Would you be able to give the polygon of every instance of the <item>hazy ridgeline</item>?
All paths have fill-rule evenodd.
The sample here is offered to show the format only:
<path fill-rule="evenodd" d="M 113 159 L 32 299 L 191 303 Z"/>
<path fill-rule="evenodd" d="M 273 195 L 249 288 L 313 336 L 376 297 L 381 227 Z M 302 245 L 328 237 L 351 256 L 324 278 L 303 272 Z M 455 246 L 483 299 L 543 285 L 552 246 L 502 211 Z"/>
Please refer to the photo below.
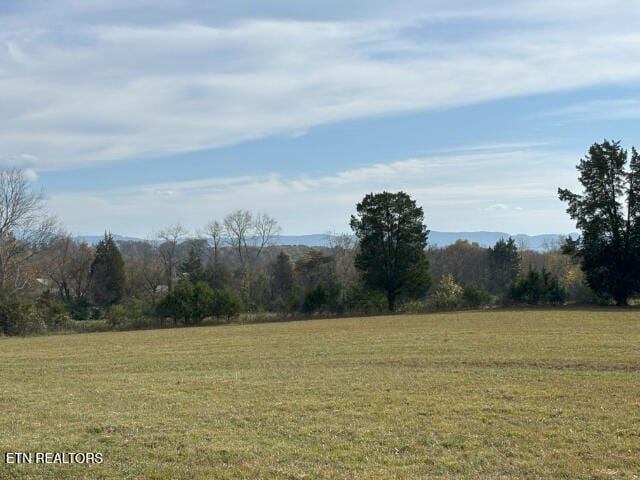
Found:
<path fill-rule="evenodd" d="M 359 247 L 352 236 L 332 237 L 332 247 L 322 247 L 261 245 L 254 236 L 234 245 L 221 237 L 181 238 L 188 233 L 174 225 L 173 238 L 163 232 L 164 238 L 113 241 L 108 234 L 97 247 L 76 240 L 69 235 L 57 235 L 29 260 L 31 276 L 4 307 L 7 323 L 4 334 L 23 334 L 43 331 L 143 328 L 204 323 L 225 323 L 239 317 L 241 321 L 270 320 L 321 315 L 374 314 L 387 312 L 384 295 L 364 284 L 354 262 Z M 581 303 L 594 301 L 595 297 L 583 281 L 583 274 L 576 262 L 556 249 L 543 252 L 517 249 L 515 242 L 501 241 L 489 249 L 464 241 L 459 241 L 448 247 L 426 249 L 431 287 L 421 295 L 401 296 L 397 306 L 399 312 L 413 312 L 497 306 L 506 303 Z M 511 298 L 509 288 L 530 271 L 551 274 L 561 288 L 562 298 Z M 119 272 L 113 280 L 102 278 L 96 264 L 97 253 L 105 243 L 118 247 L 110 253 L 121 258 L 114 266 L 104 259 L 102 273 L 111 269 Z M 500 256 L 502 249 L 512 256 Z"/>

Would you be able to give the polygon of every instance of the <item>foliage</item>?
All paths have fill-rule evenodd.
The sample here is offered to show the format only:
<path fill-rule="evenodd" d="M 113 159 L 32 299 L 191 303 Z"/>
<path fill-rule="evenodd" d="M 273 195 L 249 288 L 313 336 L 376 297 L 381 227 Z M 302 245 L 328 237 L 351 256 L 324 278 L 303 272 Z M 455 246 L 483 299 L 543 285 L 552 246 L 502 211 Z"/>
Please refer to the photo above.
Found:
<path fill-rule="evenodd" d="M 460 285 L 456 283 L 453 275 L 450 273 L 443 276 L 439 282 L 436 289 L 432 295 L 431 301 L 434 307 L 438 309 L 452 309 L 461 305 L 463 289 Z"/>
<path fill-rule="evenodd" d="M 386 296 L 382 290 L 368 288 L 363 282 L 359 282 L 352 287 L 347 293 L 345 299 L 345 308 L 349 311 L 355 313 L 359 313 L 368 315 L 379 314 L 388 310 L 388 302 Z"/>
<path fill-rule="evenodd" d="M 210 315 L 217 318 L 224 318 L 228 321 L 232 318 L 237 317 L 243 310 L 243 305 L 241 296 L 229 288 L 213 290 L 212 302 L 210 311 Z"/>
<path fill-rule="evenodd" d="M 47 329 L 56 329 L 68 325 L 71 319 L 64 303 L 59 300 L 50 292 L 45 292 L 36 299 L 35 307 L 46 325 Z"/>
<path fill-rule="evenodd" d="M 92 310 L 90 302 L 84 297 L 73 299 L 66 303 L 66 308 L 69 313 L 74 320 L 83 320 L 90 319 L 91 317 Z"/>
<path fill-rule="evenodd" d="M 192 282 L 205 281 L 206 276 L 201 256 L 202 255 L 196 245 L 192 243 L 187 257 L 181 264 L 181 271 L 184 277 L 185 276 Z"/>
<path fill-rule="evenodd" d="M 559 198 L 568 204 L 567 212 L 583 234 L 578 240 L 566 239 L 564 251 L 579 258 L 588 283 L 593 290 L 604 298 L 611 298 L 619 305 L 626 305 L 629 297 L 640 290 L 640 154 L 632 147 L 631 157 L 627 167 L 628 154 L 618 143 L 605 140 L 601 144 L 595 143 L 589 148 L 589 155 L 583 158 L 577 166 L 580 182 L 585 190 L 581 196 L 566 189 L 558 189 Z"/>
<path fill-rule="evenodd" d="M 507 291 L 508 286 L 518 275 L 520 259 L 514 238 L 509 237 L 508 240 L 501 239 L 497 241 L 493 248 L 489 248 L 488 255 L 489 277 L 489 289 L 491 293 L 502 295 Z"/>
<path fill-rule="evenodd" d="M 520 304 L 524 303 L 532 305 L 543 304 L 560 304 L 564 303 L 566 294 L 564 289 L 560 284 L 556 276 L 543 269 L 540 273 L 531 269 L 524 275 L 519 277 L 509 286 L 506 298 L 508 302 L 513 303 Z"/>
<path fill-rule="evenodd" d="M 470 243 L 465 240 L 458 240 L 454 243 L 440 248 L 431 247 L 426 251 L 429 262 L 430 272 L 433 278 L 440 278 L 448 273 L 452 273 L 457 281 L 461 284 L 475 284 L 478 288 L 486 290 L 488 288 L 489 254 L 489 249 L 482 247 L 477 243 Z"/>
<path fill-rule="evenodd" d="M 293 268 L 291 264 L 290 258 L 285 252 L 281 251 L 276 258 L 276 259 L 270 266 L 270 285 L 272 298 L 287 298 L 290 294 L 293 288 L 294 278 Z"/>
<path fill-rule="evenodd" d="M 313 313 L 325 311 L 340 312 L 343 307 L 341 300 L 341 285 L 337 282 L 334 258 L 330 255 L 325 255 L 318 249 L 312 249 L 306 254 L 301 256 L 297 261 L 295 267 L 296 280 L 303 295 L 300 308 L 303 313 Z"/>
<path fill-rule="evenodd" d="M 223 317 L 229 319 L 238 315 L 242 310 L 242 303 L 239 295 L 229 289 L 215 290 L 211 289 L 206 282 L 192 282 L 187 279 L 182 279 L 163 299 L 159 301 L 156 307 L 156 312 L 159 316 L 172 318 L 175 326 L 180 322 L 185 325 L 192 325 L 200 323 L 206 317 L 213 316 L 218 318 Z"/>
<path fill-rule="evenodd" d="M 4 291 L 0 291 L 0 334 L 8 336 L 21 336 L 42 333 L 46 330 L 46 325 L 40 313 L 33 304 L 21 302 L 15 293 Z"/>
<path fill-rule="evenodd" d="M 157 311 L 158 315 L 172 318 L 175 325 L 180 321 L 185 325 L 191 325 L 199 323 L 211 313 L 213 302 L 213 290 L 204 282 L 198 282 L 194 283 L 187 279 L 182 279 L 157 305 Z"/>
<path fill-rule="evenodd" d="M 428 231 L 423 222 L 423 210 L 404 192 L 393 193 L 383 192 L 376 194 L 369 194 L 356 206 L 357 216 L 351 216 L 350 226 L 359 240 L 359 251 L 355 259 L 355 265 L 361 273 L 367 286 L 383 290 L 387 297 L 388 309 L 393 312 L 398 297 L 417 298 L 425 295 L 430 283 L 428 272 L 428 264 L 424 251 L 427 241 Z"/>
<path fill-rule="evenodd" d="M 105 319 L 107 324 L 110 328 L 116 328 L 122 325 L 126 321 L 128 317 L 127 312 L 127 308 L 124 306 L 119 304 L 111 305 L 105 315 Z"/>
<path fill-rule="evenodd" d="M 92 301 L 99 306 L 106 307 L 121 301 L 123 297 L 125 289 L 125 281 L 124 262 L 121 254 L 110 233 L 105 233 L 104 238 L 100 241 L 96 247 L 95 257 L 90 268 Z"/>
<path fill-rule="evenodd" d="M 487 292 L 479 288 L 473 283 L 469 283 L 464 285 L 461 296 L 461 301 L 463 306 L 469 308 L 477 308 L 482 306 L 489 305 L 493 303 L 493 299 L 491 295 Z"/>

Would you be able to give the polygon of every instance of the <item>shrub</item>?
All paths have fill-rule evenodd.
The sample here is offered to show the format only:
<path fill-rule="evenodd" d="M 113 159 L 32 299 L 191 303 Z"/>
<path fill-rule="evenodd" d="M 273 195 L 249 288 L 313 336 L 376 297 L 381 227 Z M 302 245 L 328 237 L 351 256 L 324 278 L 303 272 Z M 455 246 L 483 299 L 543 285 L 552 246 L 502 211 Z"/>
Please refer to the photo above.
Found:
<path fill-rule="evenodd" d="M 540 273 L 531 269 L 524 276 L 520 276 L 509 286 L 506 298 L 507 303 L 511 303 L 520 304 L 525 303 L 530 305 L 545 304 L 560 304 L 564 303 L 565 295 L 565 290 L 560 284 L 557 278 L 544 269 Z"/>
<path fill-rule="evenodd" d="M 110 306 L 106 313 L 104 317 L 107 325 L 111 328 L 116 328 L 122 325 L 128 319 L 127 314 L 127 309 L 123 305 L 115 304 Z"/>
<path fill-rule="evenodd" d="M 345 299 L 345 306 L 350 311 L 367 315 L 376 314 L 387 311 L 388 307 L 387 299 L 383 291 L 371 289 L 361 284 L 357 284 L 349 290 Z"/>
<path fill-rule="evenodd" d="M 442 277 L 435 291 L 432 296 L 431 303 L 437 309 L 452 309 L 460 307 L 463 293 L 463 288 L 455 282 L 454 276 L 450 273 Z"/>
<path fill-rule="evenodd" d="M 301 309 L 303 313 L 308 314 L 321 311 L 323 307 L 327 301 L 328 295 L 323 285 L 318 285 L 308 291 L 304 298 Z"/>
<path fill-rule="evenodd" d="M 182 280 L 177 284 L 173 290 L 166 295 L 163 299 L 159 301 L 156 307 L 157 314 L 162 317 L 172 317 L 175 326 L 181 319 L 186 325 L 191 317 L 191 308 L 193 292 L 193 284 L 187 280 Z"/>
<path fill-rule="evenodd" d="M 157 314 L 162 317 L 171 317 L 176 325 L 180 321 L 186 325 L 193 325 L 199 323 L 208 316 L 221 317 L 226 317 L 227 320 L 238 315 L 243 309 L 242 301 L 239 295 L 228 288 L 213 290 L 204 282 L 198 282 L 194 284 L 188 280 L 181 280 L 172 291 L 159 302 L 156 308 Z"/>
<path fill-rule="evenodd" d="M 89 302 L 86 298 L 82 297 L 80 298 L 72 300 L 66 304 L 66 309 L 74 320 L 86 320 L 92 317 L 92 313 L 91 306 Z"/>
<path fill-rule="evenodd" d="M 9 336 L 22 336 L 43 333 L 46 329 L 46 325 L 42 316 L 35 306 L 31 304 L 22 303 L 15 295 L 5 292 L 0 295 L 0 333 Z"/>
<path fill-rule="evenodd" d="M 469 283 L 464 286 L 462 292 L 461 296 L 462 306 L 469 308 L 476 308 L 493 303 L 493 299 L 491 295 L 487 292 L 478 288 L 475 284 Z"/>
<path fill-rule="evenodd" d="M 235 292 L 228 287 L 223 288 L 225 289 L 214 290 L 213 293 L 212 302 L 209 314 L 217 318 L 225 317 L 228 322 L 232 318 L 237 317 L 243 310 L 243 303 L 241 297 Z"/>

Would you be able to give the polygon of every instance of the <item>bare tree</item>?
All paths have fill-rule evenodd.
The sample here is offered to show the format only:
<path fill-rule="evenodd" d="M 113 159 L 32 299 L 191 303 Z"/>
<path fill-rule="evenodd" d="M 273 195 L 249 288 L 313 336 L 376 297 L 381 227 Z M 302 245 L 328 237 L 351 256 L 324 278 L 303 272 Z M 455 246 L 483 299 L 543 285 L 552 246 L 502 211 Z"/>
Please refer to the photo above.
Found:
<path fill-rule="evenodd" d="M 172 292 L 173 286 L 173 280 L 176 273 L 178 259 L 177 257 L 179 240 L 184 237 L 188 232 L 179 222 L 162 230 L 157 233 L 157 238 L 163 241 L 158 250 L 161 260 L 164 266 L 168 290 Z"/>
<path fill-rule="evenodd" d="M 205 234 L 211 239 L 212 255 L 212 261 L 214 268 L 218 265 L 219 255 L 219 251 L 223 243 L 224 239 L 224 229 L 222 224 L 216 220 L 211 220 L 205 227 Z"/>
<path fill-rule="evenodd" d="M 156 242 L 147 240 L 130 242 L 127 249 L 126 260 L 125 265 L 127 269 L 128 288 L 136 294 L 142 293 L 150 296 L 152 305 L 155 305 L 157 295 L 165 281 L 165 267 L 159 252 L 159 247 Z"/>
<path fill-rule="evenodd" d="M 326 236 L 328 244 L 331 250 L 331 256 L 333 257 L 335 265 L 335 273 L 338 281 L 345 292 L 357 284 L 359 277 L 359 273 L 355 266 L 355 258 L 357 251 L 357 237 L 344 233 L 340 234 L 334 233 L 328 233 Z"/>
<path fill-rule="evenodd" d="M 271 244 L 280 231 L 277 221 L 265 213 L 254 215 L 250 212 L 245 210 L 237 210 L 224 217 L 224 232 L 227 240 L 236 252 L 243 272 L 243 290 L 247 299 L 250 295 L 252 274 L 253 268 L 265 247 Z"/>
<path fill-rule="evenodd" d="M 88 291 L 90 280 L 90 267 L 94 257 L 94 250 L 85 242 L 77 242 L 69 233 L 61 232 L 51 241 L 42 264 L 49 278 L 57 287 L 60 297 L 67 302 L 84 297 Z"/>
<path fill-rule="evenodd" d="M 0 289 L 9 289 L 18 290 L 23 288 L 28 284 L 28 279 L 25 273 L 27 262 L 47 244 L 54 232 L 55 220 L 46 214 L 44 194 L 32 190 L 22 170 L 16 168 L 0 172 Z"/>
<path fill-rule="evenodd" d="M 255 255 L 256 259 L 260 255 L 262 251 L 266 246 L 271 245 L 275 238 L 280 233 L 281 229 L 274 218 L 264 213 L 259 213 L 254 218 L 252 225 L 253 229 L 251 242 L 256 250 Z"/>

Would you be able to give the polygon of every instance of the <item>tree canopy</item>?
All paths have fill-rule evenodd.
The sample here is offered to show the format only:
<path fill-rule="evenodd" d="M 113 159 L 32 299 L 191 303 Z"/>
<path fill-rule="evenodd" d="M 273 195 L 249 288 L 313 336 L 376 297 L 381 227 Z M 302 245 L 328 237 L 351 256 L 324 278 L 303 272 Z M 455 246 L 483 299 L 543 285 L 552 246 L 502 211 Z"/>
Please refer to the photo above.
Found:
<path fill-rule="evenodd" d="M 489 289 L 492 293 L 502 295 L 507 291 L 508 285 L 516 279 L 519 269 L 520 258 L 513 238 L 509 236 L 508 240 L 501 239 L 497 241 L 495 245 L 488 250 L 489 270 Z"/>
<path fill-rule="evenodd" d="M 90 268 L 91 289 L 93 300 L 97 305 L 106 306 L 119 303 L 124 294 L 125 286 L 125 275 L 123 258 L 110 233 L 105 233 L 104 238 L 97 244 L 95 256 Z"/>
<path fill-rule="evenodd" d="M 361 273 L 367 286 L 384 290 L 390 312 L 395 309 L 396 301 L 399 296 L 414 297 L 424 296 L 429 286 L 428 264 L 425 253 L 428 231 L 423 222 L 424 216 L 422 208 L 404 192 L 392 193 L 386 191 L 378 194 L 370 193 L 356 206 L 357 216 L 351 216 L 350 226 L 359 240 L 359 250 L 355 260 L 355 265 Z"/>
<path fill-rule="evenodd" d="M 617 305 L 626 305 L 629 297 L 640 290 L 640 206 L 638 199 L 640 184 L 640 157 L 634 147 L 628 162 L 628 152 L 620 146 L 620 142 L 604 140 L 601 144 L 594 143 L 589 150 L 589 155 L 584 157 L 577 166 L 580 181 L 584 190 L 582 195 L 560 188 L 558 194 L 561 200 L 568 203 L 567 212 L 581 231 L 581 236 L 576 240 L 567 239 L 564 250 L 579 257 L 589 286 L 604 299 L 613 298 Z"/>

